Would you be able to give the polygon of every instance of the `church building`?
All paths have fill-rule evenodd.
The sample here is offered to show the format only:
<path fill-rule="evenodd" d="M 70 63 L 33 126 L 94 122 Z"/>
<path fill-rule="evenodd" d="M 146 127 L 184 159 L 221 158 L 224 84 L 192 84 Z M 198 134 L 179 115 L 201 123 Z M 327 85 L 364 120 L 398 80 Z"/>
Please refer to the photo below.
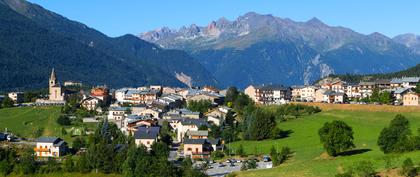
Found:
<path fill-rule="evenodd" d="M 66 94 L 65 93 L 63 88 L 60 83 L 59 83 L 55 73 L 54 69 L 53 67 L 52 72 L 49 81 L 49 100 L 52 101 L 65 101 Z"/>

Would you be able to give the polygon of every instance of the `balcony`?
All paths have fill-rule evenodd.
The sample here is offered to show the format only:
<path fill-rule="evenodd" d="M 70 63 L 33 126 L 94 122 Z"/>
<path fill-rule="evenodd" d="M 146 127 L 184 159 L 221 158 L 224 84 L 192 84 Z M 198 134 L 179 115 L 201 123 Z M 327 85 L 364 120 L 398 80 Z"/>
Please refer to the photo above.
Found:
<path fill-rule="evenodd" d="M 37 152 L 50 152 L 50 149 L 48 148 L 34 148 L 34 151 Z"/>

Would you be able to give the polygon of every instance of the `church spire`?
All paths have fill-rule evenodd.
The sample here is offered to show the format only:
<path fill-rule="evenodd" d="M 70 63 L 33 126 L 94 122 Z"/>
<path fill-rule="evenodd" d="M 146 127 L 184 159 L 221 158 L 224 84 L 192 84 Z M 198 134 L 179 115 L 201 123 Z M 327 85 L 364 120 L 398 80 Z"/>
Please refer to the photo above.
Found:
<path fill-rule="evenodd" d="M 53 67 L 50 77 L 50 86 L 56 85 L 57 84 L 57 80 L 54 68 Z"/>

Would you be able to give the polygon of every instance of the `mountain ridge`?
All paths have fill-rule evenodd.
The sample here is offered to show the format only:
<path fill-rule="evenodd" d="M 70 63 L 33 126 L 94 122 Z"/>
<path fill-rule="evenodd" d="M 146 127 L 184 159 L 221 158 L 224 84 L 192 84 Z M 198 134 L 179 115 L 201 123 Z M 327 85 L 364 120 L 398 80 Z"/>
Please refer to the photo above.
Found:
<path fill-rule="evenodd" d="M 232 80 L 238 81 L 238 87 L 243 88 L 250 84 L 283 84 L 287 85 L 308 84 L 330 74 L 350 73 L 361 74 L 381 73 L 392 72 L 405 69 L 420 62 L 420 55 L 416 53 L 403 42 L 399 42 L 380 33 L 374 33 L 366 35 L 355 32 L 351 29 L 339 26 L 330 26 L 315 17 L 305 22 L 296 22 L 287 18 L 276 17 L 270 14 L 264 15 L 253 12 L 249 12 L 231 21 L 221 17 L 216 21 L 212 21 L 206 26 L 192 25 L 175 30 L 166 27 L 139 34 L 138 37 L 147 41 L 152 42 L 164 48 L 185 50 L 207 68 L 221 83 L 230 84 Z M 252 70 L 259 67 L 265 68 L 256 73 Z M 235 66 L 245 66 L 245 68 L 239 68 Z M 247 67 L 249 65 L 254 67 Z"/>
<path fill-rule="evenodd" d="M 63 80 L 80 80 L 93 85 L 105 84 L 117 87 L 126 86 L 135 86 L 147 84 L 158 84 L 174 86 L 197 85 L 211 84 L 217 86 L 217 82 L 203 66 L 183 51 L 162 49 L 154 44 L 142 40 L 132 35 L 126 35 L 114 38 L 109 37 L 96 30 L 78 22 L 70 20 L 60 15 L 45 9 L 38 5 L 21 0 L 0 0 L 0 8 L 2 8 L 0 35 L 0 49 L 3 53 L 0 62 L 9 68 L 14 68 L 16 70 L 0 73 L 6 82 L 0 85 L 3 90 L 41 88 L 48 84 L 47 78 L 51 68 L 55 68 Z M 192 78 L 190 83 L 186 83 L 176 77 L 181 73 Z M 34 68 L 22 69 L 34 62 Z M 33 31 L 44 31 L 40 34 Z"/>

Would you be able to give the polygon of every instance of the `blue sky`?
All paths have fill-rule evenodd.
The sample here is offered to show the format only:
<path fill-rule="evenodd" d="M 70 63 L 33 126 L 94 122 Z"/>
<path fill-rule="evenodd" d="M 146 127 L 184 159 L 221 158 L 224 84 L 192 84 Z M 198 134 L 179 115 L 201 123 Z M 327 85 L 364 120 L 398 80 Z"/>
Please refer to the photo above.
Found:
<path fill-rule="evenodd" d="M 272 14 L 279 17 L 285 18 L 289 18 L 296 21 L 306 21 L 315 16 L 328 25 L 348 27 L 358 32 L 365 34 L 369 34 L 373 32 L 379 32 L 391 37 L 404 33 L 413 33 L 420 34 L 420 1 L 416 0 L 393 1 L 391 0 L 315 0 L 29 0 L 32 2 L 39 4 L 45 8 L 60 14 L 70 19 L 81 22 L 102 32 L 110 36 L 118 36 L 129 33 L 136 34 L 165 26 L 172 28 L 178 28 L 184 25 L 189 25 L 193 23 L 200 25 L 207 25 L 210 21 L 225 17 L 232 20 L 239 16 L 251 11 L 263 14 Z"/>

